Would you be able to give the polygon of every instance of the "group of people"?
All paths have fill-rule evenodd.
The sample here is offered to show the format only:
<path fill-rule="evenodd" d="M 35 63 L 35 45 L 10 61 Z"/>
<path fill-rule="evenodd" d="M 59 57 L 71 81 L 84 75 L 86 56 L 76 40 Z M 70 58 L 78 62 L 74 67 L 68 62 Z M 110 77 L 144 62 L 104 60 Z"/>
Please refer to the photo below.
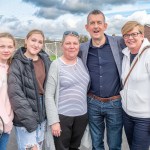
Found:
<path fill-rule="evenodd" d="M 125 131 L 130 150 L 148 150 L 150 145 L 150 51 L 150 42 L 144 36 L 144 26 L 135 21 L 129 21 L 121 28 L 122 36 L 110 36 L 105 33 L 107 26 L 104 14 L 99 10 L 93 10 L 88 15 L 85 27 L 91 38 L 88 42 L 80 44 L 79 39 L 79 34 L 75 31 L 65 31 L 63 35 L 61 47 L 63 52 L 62 56 L 52 62 L 50 61 L 49 57 L 43 49 L 45 36 L 41 30 L 33 30 L 28 33 L 25 39 L 25 44 L 15 52 L 16 43 L 14 37 L 8 33 L 0 33 L 0 115 L 4 122 L 4 132 L 0 140 L 0 150 L 6 150 L 7 145 L 10 133 L 14 124 L 19 150 L 42 150 L 44 138 L 46 142 L 46 150 L 79 150 L 82 145 L 87 149 L 98 150 L 104 150 L 104 132 L 106 127 L 107 135 L 107 143 L 110 150 L 121 150 L 122 136 L 122 128 L 124 124 Z M 92 145 L 90 148 L 90 141 Z"/>

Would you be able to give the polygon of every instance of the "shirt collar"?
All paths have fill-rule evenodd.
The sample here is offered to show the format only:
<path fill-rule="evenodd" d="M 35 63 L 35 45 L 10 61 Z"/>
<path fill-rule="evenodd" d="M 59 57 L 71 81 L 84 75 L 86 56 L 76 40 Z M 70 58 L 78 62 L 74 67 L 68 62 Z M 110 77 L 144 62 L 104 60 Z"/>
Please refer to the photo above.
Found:
<path fill-rule="evenodd" d="M 6 64 L 0 63 L 0 67 L 5 68 L 7 69 L 8 67 L 8 65 Z"/>
<path fill-rule="evenodd" d="M 103 47 L 105 45 L 109 45 L 109 41 L 107 36 L 108 35 L 104 34 L 106 38 L 106 40 L 104 44 L 99 47 Z M 94 46 L 93 46 L 92 42 L 92 38 L 90 41 L 90 43 L 89 47 L 92 48 L 98 48 Z"/>

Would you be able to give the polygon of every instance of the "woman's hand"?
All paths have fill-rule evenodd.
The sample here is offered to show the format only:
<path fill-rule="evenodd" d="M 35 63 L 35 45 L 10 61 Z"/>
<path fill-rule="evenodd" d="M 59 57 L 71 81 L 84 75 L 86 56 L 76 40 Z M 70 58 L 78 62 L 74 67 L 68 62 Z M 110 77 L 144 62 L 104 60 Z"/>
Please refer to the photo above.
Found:
<path fill-rule="evenodd" d="M 61 130 L 60 123 L 56 123 L 52 125 L 51 124 L 51 128 L 53 136 L 59 137 L 61 133 Z"/>

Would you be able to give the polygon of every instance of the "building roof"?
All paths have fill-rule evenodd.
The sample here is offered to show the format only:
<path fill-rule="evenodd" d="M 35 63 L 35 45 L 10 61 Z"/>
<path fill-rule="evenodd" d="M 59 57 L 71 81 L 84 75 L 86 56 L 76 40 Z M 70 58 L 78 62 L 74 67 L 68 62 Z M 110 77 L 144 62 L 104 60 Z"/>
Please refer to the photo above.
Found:
<path fill-rule="evenodd" d="M 146 24 L 144 25 L 150 27 L 150 24 Z"/>
<path fill-rule="evenodd" d="M 150 41 L 150 24 L 145 24 L 144 29 L 145 27 L 145 29 L 144 33 L 146 38 Z"/>

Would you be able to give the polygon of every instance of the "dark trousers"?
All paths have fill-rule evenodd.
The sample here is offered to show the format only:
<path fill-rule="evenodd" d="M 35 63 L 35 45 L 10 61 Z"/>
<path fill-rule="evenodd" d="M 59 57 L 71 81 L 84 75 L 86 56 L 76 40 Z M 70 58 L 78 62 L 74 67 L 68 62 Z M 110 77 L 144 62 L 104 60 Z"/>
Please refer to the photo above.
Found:
<path fill-rule="evenodd" d="M 65 115 L 59 115 L 61 128 L 62 130 L 61 136 L 59 137 L 54 137 L 54 139 L 56 150 L 79 150 L 79 148 L 81 141 L 83 135 L 88 121 L 88 117 L 86 113 L 85 115 L 73 117 L 63 116 Z"/>
<path fill-rule="evenodd" d="M 138 118 L 127 115 L 124 111 L 123 113 L 123 122 L 126 135 L 130 150 L 148 150 L 150 145 L 150 118 Z"/>

